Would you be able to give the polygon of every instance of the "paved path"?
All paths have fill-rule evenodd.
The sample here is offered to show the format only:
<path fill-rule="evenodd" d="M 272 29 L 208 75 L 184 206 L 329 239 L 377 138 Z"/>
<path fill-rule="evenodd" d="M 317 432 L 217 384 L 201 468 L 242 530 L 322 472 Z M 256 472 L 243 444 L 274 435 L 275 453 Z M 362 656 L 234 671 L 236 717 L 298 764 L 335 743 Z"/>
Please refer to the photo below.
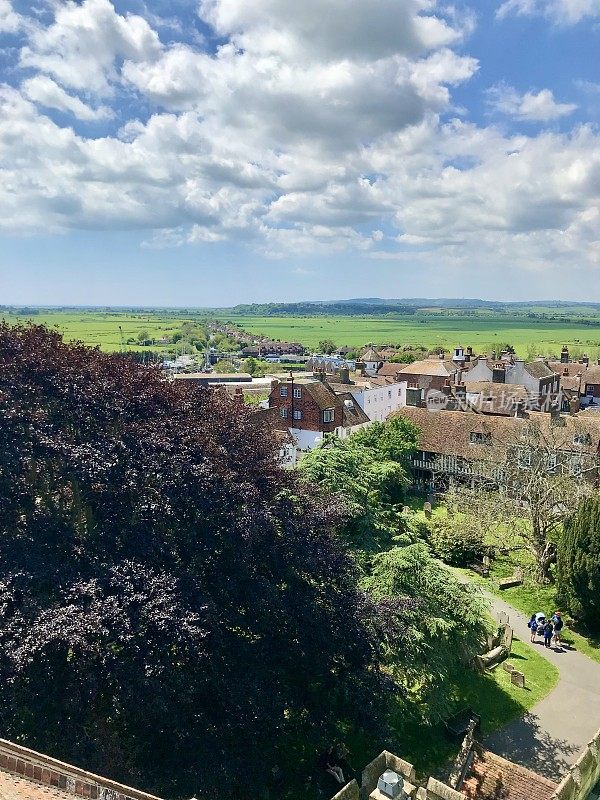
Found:
<path fill-rule="evenodd" d="M 576 760 L 580 752 L 600 727 L 600 664 L 574 650 L 565 648 L 547 649 L 540 643 L 530 644 L 526 617 L 503 601 L 485 592 L 495 613 L 504 612 L 508 615 L 516 636 L 528 646 L 534 648 L 544 657 L 557 666 L 560 671 L 560 679 L 555 689 L 522 718 L 518 719 L 486 739 L 485 743 L 493 752 L 529 768 L 554 780 L 561 779 L 567 767 Z M 552 613 L 552 609 L 545 609 L 547 613 Z"/>

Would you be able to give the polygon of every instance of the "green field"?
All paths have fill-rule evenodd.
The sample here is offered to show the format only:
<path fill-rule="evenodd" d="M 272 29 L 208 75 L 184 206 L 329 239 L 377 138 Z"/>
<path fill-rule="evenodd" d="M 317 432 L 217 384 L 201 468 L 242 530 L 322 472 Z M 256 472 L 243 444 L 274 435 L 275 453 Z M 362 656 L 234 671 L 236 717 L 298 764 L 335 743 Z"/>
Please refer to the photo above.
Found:
<path fill-rule="evenodd" d="M 313 349 L 321 339 L 330 338 L 339 346 L 361 347 L 370 342 L 382 344 L 422 345 L 430 349 L 439 346 L 449 349 L 457 345 L 472 346 L 476 352 L 486 352 L 506 343 L 512 344 L 520 355 L 526 356 L 529 348 L 534 347 L 541 353 L 559 352 L 563 344 L 584 350 L 593 358 L 598 357 L 600 346 L 600 319 L 590 320 L 590 324 L 529 318 L 524 315 L 495 315 L 489 312 L 452 316 L 442 315 L 435 311 L 431 313 L 378 317 L 337 316 L 333 317 L 273 317 L 233 316 L 226 319 L 239 324 L 250 333 L 264 335 L 277 340 L 298 341 Z"/>
<path fill-rule="evenodd" d="M 10 315 L 4 317 L 9 323 L 24 322 L 29 319 L 37 324 L 45 324 L 60 331 L 67 340 L 79 340 L 91 346 L 99 346 L 102 351 L 120 351 L 120 327 L 121 325 L 124 341 L 130 338 L 136 339 L 140 331 L 147 331 L 152 339 L 171 335 L 181 327 L 182 322 L 196 318 L 192 316 L 181 316 L 156 312 L 121 312 L 117 311 L 99 312 L 82 310 L 78 312 L 49 312 L 43 311 L 31 317 Z M 126 350 L 140 350 L 139 345 L 125 345 Z M 168 346 L 152 345 L 153 350 L 168 349 Z"/>
<path fill-rule="evenodd" d="M 586 352 L 592 358 L 600 358 L 600 316 L 587 315 L 565 320 L 550 320 L 540 316 L 529 317 L 525 314 L 499 314 L 485 309 L 464 313 L 445 313 L 433 307 L 430 312 L 421 311 L 413 315 L 327 316 L 273 316 L 229 315 L 223 310 L 217 313 L 221 320 L 237 323 L 251 335 L 263 335 L 276 340 L 298 341 L 311 349 L 316 349 L 320 339 L 331 338 L 339 346 L 346 345 L 359 348 L 371 342 L 378 344 L 422 345 L 430 349 L 441 346 L 449 350 L 457 345 L 472 346 L 476 352 L 488 352 L 507 343 L 511 343 L 522 357 L 534 352 L 546 355 L 559 352 L 563 344 L 567 344 L 576 354 Z M 208 312 L 89 310 L 50 311 L 42 309 L 29 319 L 61 330 L 67 340 L 75 339 L 107 351 L 119 351 L 121 325 L 125 342 L 145 329 L 154 339 L 174 334 L 185 320 L 207 321 Z M 26 315 L 7 314 L 5 318 L 12 323 L 28 319 Z M 139 349 L 139 344 L 126 345 L 126 349 Z"/>

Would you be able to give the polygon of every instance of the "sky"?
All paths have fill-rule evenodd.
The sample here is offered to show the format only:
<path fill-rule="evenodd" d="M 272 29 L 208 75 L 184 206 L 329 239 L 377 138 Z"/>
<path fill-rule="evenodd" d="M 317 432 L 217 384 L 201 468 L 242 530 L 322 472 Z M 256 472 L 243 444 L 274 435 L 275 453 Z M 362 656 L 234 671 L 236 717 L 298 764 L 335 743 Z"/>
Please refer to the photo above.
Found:
<path fill-rule="evenodd" d="M 240 303 L 359 297 L 476 297 L 511 300 L 548 299 L 600 301 L 600 0 L 472 0 L 463 4 L 428 0 L 179 0 L 0 0 L 0 304 L 222 306 Z"/>

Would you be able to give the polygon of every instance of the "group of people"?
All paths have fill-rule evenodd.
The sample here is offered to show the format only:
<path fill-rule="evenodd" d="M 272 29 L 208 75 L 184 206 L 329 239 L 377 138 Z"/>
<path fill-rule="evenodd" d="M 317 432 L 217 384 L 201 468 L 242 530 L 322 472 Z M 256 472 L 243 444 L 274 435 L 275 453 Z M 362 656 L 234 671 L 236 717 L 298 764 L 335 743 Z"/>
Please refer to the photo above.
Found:
<path fill-rule="evenodd" d="M 550 619 L 546 619 L 546 616 L 544 612 L 533 613 L 528 623 L 531 635 L 531 642 L 535 642 L 537 635 L 542 636 L 545 647 L 550 648 L 554 642 L 554 646 L 561 646 L 561 632 L 563 625 L 562 615 L 560 611 L 555 611 Z"/>

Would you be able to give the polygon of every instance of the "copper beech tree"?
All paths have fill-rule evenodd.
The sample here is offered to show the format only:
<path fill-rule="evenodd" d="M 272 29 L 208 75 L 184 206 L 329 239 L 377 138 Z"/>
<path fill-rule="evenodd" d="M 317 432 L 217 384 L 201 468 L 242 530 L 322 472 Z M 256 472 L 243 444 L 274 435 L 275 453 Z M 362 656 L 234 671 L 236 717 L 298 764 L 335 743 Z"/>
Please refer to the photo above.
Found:
<path fill-rule="evenodd" d="M 355 568 L 332 531 L 339 517 L 335 502 L 320 502 L 277 466 L 272 438 L 250 408 L 212 390 L 190 388 L 164 380 L 160 372 L 77 344 L 65 344 L 58 333 L 39 326 L 0 327 L 0 697 L 0 719 L 3 735 L 112 777 L 167 796 L 214 796 L 230 781 L 238 796 L 249 796 L 265 785 L 288 744 L 300 741 L 315 748 L 341 718 L 369 725 L 388 691 L 377 665 L 377 631 L 384 627 L 377 609 L 358 592 Z"/>

